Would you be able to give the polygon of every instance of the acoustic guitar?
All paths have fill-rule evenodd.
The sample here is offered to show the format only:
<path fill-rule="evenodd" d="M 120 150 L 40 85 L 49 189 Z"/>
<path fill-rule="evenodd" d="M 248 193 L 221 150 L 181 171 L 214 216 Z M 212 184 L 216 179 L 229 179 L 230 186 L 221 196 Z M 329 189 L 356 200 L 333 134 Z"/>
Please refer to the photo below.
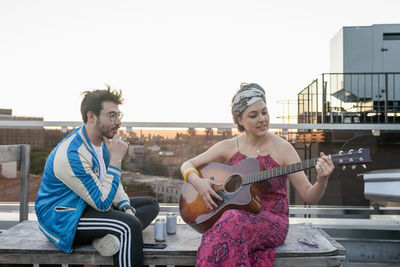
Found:
<path fill-rule="evenodd" d="M 213 197 L 213 199 L 219 207 L 213 210 L 208 209 L 200 195 L 190 183 L 184 183 L 181 192 L 179 207 L 181 216 L 184 221 L 199 233 L 203 233 L 209 229 L 220 218 L 224 211 L 231 209 L 238 209 L 258 213 L 261 209 L 261 201 L 260 197 L 267 189 L 267 183 L 263 182 L 268 179 L 312 168 L 316 166 L 317 158 L 307 160 L 286 166 L 282 166 L 277 168 L 261 171 L 257 158 L 249 157 L 232 166 L 213 162 L 199 168 L 200 177 L 207 179 L 213 179 L 217 182 L 222 184 L 222 188 L 215 192 L 223 198 L 222 202 Z M 341 152 L 330 156 L 334 164 L 342 166 L 351 165 L 355 168 L 355 165 L 370 163 L 371 161 L 369 149 L 360 148 L 358 151 L 351 150 L 346 153 Z"/>

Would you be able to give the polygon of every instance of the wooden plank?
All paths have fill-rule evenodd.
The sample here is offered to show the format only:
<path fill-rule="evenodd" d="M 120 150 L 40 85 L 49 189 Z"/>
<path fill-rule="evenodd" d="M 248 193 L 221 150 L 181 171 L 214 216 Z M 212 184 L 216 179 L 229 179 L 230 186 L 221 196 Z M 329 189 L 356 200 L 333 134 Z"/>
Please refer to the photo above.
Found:
<path fill-rule="evenodd" d="M 333 255 L 337 254 L 338 249 L 328 240 L 321 233 L 317 228 L 313 228 L 311 224 L 294 224 L 289 226 L 289 231 L 288 236 L 283 245 L 277 248 L 276 253 L 276 257 L 295 257 L 314 256 L 329 255 Z M 304 238 L 310 241 L 316 242 L 318 244 L 318 248 L 313 247 L 302 244 L 297 241 L 301 238 Z"/>
<path fill-rule="evenodd" d="M 11 264 L 30 264 L 34 263 L 39 264 L 76 264 L 107 265 L 112 265 L 113 261 L 112 257 L 103 257 L 99 255 L 75 254 L 66 254 L 61 252 L 59 253 L 46 254 L 24 253 L 0 253 L 0 264 L 4 263 Z"/>
<path fill-rule="evenodd" d="M 30 160 L 30 145 L 21 145 L 21 154 L 20 158 L 21 158 L 20 181 L 20 216 L 19 221 L 21 222 L 25 220 L 28 220 L 29 204 L 29 182 Z"/>
<path fill-rule="evenodd" d="M 320 233 L 334 246 L 338 249 L 339 255 L 346 255 L 346 251 L 345 247 L 338 242 L 334 239 L 327 233 L 322 229 L 321 228 L 317 228 Z"/>
<path fill-rule="evenodd" d="M 21 145 L 0 145 L 0 163 L 4 163 L 8 162 L 19 161 L 21 156 Z"/>
<path fill-rule="evenodd" d="M 276 258 L 275 257 L 274 266 L 285 267 L 296 267 L 300 266 L 315 267 L 328 266 L 333 267 L 346 266 L 345 263 L 345 256 L 343 255 L 338 255 L 340 256 L 308 257 L 298 257 L 280 258 Z"/>

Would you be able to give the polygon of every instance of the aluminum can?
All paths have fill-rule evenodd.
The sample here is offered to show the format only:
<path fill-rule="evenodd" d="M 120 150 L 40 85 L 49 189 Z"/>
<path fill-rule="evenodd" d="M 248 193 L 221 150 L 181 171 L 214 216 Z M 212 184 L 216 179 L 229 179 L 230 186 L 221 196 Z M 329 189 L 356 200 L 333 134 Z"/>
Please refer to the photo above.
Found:
<path fill-rule="evenodd" d="M 176 214 L 172 213 L 168 213 L 166 219 L 166 230 L 167 234 L 176 234 L 177 228 L 177 218 Z"/>
<path fill-rule="evenodd" d="M 166 241 L 166 222 L 164 218 L 160 218 L 156 219 L 154 227 L 154 237 L 155 241 L 159 242 L 163 242 Z"/>

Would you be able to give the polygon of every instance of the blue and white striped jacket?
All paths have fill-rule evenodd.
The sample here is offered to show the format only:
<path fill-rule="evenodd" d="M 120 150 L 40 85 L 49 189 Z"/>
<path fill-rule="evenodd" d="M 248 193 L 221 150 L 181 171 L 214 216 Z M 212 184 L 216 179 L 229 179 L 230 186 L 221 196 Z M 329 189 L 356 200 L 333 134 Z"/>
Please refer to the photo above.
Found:
<path fill-rule="evenodd" d="M 107 170 L 102 183 L 98 178 L 100 171 L 100 165 L 96 155 L 87 136 L 83 125 L 69 134 L 66 138 L 61 141 L 48 157 L 35 204 L 35 209 L 41 231 L 64 252 L 70 253 L 79 220 L 87 204 L 99 211 L 108 211 L 114 203 L 119 210 L 130 204 L 129 199 L 124 191 L 120 181 L 121 169 L 109 165 L 110 156 L 103 142 L 103 154 Z"/>

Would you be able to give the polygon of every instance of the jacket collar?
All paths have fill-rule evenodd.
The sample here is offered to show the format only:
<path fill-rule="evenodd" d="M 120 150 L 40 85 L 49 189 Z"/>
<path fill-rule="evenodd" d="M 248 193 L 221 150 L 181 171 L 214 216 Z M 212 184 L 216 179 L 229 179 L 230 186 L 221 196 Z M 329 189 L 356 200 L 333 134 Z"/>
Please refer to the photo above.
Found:
<path fill-rule="evenodd" d="M 81 137 L 83 141 L 87 147 L 91 152 L 94 152 L 93 148 L 91 144 L 90 140 L 87 135 L 85 129 L 84 125 L 82 126 L 81 126 L 79 130 L 78 131 L 78 132 Z"/>
<path fill-rule="evenodd" d="M 84 124 L 83 127 L 82 125 L 78 131 L 78 132 L 86 146 L 89 150 L 94 156 L 97 160 L 97 155 L 94 150 L 85 130 Z M 108 164 L 110 156 L 104 141 L 102 143 L 103 152 L 103 156 L 106 164 L 107 167 L 108 165 Z"/>

